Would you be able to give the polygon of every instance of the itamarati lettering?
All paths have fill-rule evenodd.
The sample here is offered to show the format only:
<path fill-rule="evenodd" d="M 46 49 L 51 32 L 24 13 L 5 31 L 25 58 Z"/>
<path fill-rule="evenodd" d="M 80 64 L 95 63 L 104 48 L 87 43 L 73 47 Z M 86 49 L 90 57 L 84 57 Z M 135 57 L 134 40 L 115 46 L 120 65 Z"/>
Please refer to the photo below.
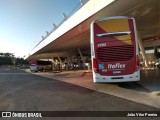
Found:
<path fill-rule="evenodd" d="M 124 64 L 117 63 L 115 64 L 108 64 L 108 69 L 116 69 L 114 68 L 124 69 L 126 65 Z"/>

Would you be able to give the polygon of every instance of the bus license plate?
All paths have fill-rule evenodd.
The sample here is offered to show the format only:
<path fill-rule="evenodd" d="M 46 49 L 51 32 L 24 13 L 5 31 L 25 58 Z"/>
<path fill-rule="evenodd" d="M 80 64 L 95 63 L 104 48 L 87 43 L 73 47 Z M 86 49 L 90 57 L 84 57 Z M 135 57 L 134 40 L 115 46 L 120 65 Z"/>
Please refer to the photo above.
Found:
<path fill-rule="evenodd" d="M 117 74 L 121 73 L 121 71 L 113 71 L 113 74 Z"/>

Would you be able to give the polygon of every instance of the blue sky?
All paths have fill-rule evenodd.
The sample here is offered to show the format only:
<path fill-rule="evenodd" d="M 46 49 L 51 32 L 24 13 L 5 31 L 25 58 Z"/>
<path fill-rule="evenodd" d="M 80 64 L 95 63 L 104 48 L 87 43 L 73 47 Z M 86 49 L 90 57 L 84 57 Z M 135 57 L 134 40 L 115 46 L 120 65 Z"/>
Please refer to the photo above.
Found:
<path fill-rule="evenodd" d="M 51 31 L 54 22 L 57 26 L 60 22 L 63 18 L 62 14 L 63 12 L 67 15 L 72 11 L 79 2 L 81 0 L 0 0 L 0 52 L 10 52 L 15 54 L 15 56 L 20 57 L 18 56 L 22 57 L 30 52 L 35 45 L 41 40 L 42 36 L 46 36 L 46 31 Z"/>

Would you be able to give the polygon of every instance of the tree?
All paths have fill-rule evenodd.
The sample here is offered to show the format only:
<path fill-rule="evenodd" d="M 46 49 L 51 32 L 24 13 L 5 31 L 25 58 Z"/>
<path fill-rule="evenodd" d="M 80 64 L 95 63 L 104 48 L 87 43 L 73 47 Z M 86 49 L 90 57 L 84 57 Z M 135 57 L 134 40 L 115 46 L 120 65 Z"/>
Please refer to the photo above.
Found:
<path fill-rule="evenodd" d="M 9 57 L 0 57 L 0 65 L 12 65 L 13 63 L 12 64 L 12 59 Z"/>
<path fill-rule="evenodd" d="M 23 59 L 24 58 L 16 58 L 13 53 L 7 53 L 9 52 L 5 53 L 0 53 L 0 65 L 16 65 L 14 64 L 19 65 L 28 64 L 28 61 Z"/>
<path fill-rule="evenodd" d="M 17 65 L 21 65 L 28 64 L 28 61 L 23 59 L 24 58 L 16 58 L 15 61 L 16 66 Z"/>
<path fill-rule="evenodd" d="M 5 53 L 0 53 L 0 56 L 5 57 L 14 57 L 14 54 L 12 53 L 7 53 L 9 52 Z"/>

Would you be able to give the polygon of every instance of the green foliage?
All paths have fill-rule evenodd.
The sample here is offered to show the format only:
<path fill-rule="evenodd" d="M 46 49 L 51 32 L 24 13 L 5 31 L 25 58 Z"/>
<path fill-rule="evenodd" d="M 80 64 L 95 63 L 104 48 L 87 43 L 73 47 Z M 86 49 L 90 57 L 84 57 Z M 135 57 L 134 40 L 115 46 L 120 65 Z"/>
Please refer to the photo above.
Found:
<path fill-rule="evenodd" d="M 28 64 L 28 61 L 23 59 L 24 58 L 18 58 L 14 57 L 14 54 L 12 53 L 0 53 L 0 65 L 21 65 Z"/>
<path fill-rule="evenodd" d="M 15 63 L 17 65 L 29 64 L 27 60 L 25 60 L 22 58 L 16 58 Z"/>
<path fill-rule="evenodd" d="M 0 65 L 12 65 L 13 63 L 12 64 L 12 59 L 9 57 L 1 57 L 0 55 Z"/>

